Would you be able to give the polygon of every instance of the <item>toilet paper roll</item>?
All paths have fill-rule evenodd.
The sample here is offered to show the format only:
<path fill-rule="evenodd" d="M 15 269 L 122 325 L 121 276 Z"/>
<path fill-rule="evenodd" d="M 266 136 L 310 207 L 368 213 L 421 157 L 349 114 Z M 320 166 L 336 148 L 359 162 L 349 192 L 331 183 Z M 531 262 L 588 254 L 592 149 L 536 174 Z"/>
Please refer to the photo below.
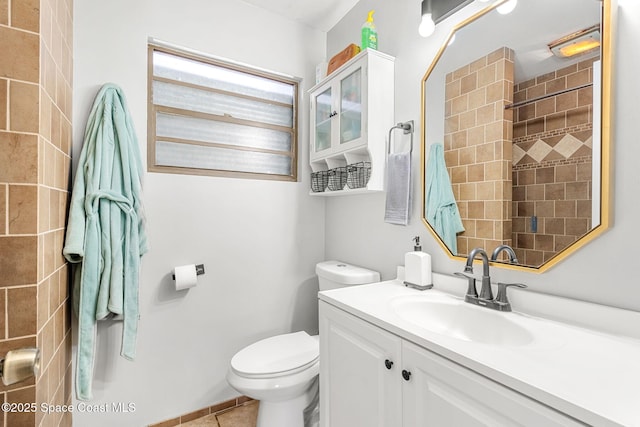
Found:
<path fill-rule="evenodd" d="M 195 264 L 190 264 L 188 265 L 178 266 L 174 268 L 175 282 L 175 290 L 181 290 L 188 289 L 196 286 L 197 282 L 197 277 L 196 268 Z"/>

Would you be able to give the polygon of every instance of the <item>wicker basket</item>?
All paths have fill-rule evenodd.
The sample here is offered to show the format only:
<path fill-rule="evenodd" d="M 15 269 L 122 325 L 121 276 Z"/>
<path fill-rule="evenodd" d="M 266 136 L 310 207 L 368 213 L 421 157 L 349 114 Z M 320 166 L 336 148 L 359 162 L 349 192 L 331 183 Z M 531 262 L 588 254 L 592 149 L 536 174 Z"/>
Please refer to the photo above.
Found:
<path fill-rule="evenodd" d="M 348 177 L 347 180 L 347 184 L 350 189 L 361 188 L 366 186 L 370 177 L 371 171 L 371 162 L 359 162 L 347 166 Z"/>
<path fill-rule="evenodd" d="M 324 192 L 327 187 L 329 179 L 328 171 L 318 171 L 311 173 L 311 188 L 312 192 Z"/>
<path fill-rule="evenodd" d="M 347 166 L 343 167 L 338 167 L 331 169 L 329 169 L 328 173 L 329 177 L 328 182 L 328 189 L 332 191 L 336 191 L 344 189 L 344 188 L 347 183 Z"/>

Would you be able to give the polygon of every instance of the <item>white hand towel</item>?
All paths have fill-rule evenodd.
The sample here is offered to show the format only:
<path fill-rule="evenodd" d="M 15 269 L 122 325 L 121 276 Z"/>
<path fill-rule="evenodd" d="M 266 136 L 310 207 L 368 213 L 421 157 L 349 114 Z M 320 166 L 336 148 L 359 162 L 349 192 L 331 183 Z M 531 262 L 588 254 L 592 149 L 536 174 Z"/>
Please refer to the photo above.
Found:
<path fill-rule="evenodd" d="M 386 172 L 387 178 L 386 203 L 384 220 L 388 223 L 402 225 L 408 224 L 411 207 L 411 154 L 407 152 L 388 154 Z"/>

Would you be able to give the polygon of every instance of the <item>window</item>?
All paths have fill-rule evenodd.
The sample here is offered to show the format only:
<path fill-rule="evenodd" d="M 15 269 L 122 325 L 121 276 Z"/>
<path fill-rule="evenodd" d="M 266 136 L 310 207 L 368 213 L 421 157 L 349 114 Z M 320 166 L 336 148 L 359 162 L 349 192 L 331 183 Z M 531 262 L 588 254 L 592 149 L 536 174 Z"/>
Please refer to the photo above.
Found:
<path fill-rule="evenodd" d="M 297 173 L 297 111 L 298 83 L 296 79 L 236 64 L 173 49 L 149 44 L 149 80 L 148 171 L 295 181 Z"/>

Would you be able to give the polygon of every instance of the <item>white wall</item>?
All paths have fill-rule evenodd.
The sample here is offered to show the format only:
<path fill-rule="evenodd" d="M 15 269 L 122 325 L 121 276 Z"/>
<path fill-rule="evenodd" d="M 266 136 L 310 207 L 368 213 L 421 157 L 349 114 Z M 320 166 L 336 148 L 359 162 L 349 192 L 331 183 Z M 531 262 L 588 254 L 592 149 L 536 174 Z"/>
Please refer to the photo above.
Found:
<path fill-rule="evenodd" d="M 614 80 L 613 161 L 613 225 L 611 229 L 543 275 L 493 268 L 492 275 L 495 280 L 523 282 L 535 291 L 561 295 L 640 311 L 640 292 L 633 254 L 637 253 L 640 230 L 638 221 L 640 206 L 640 175 L 637 171 L 640 158 L 640 146 L 637 142 L 637 95 L 640 91 L 640 80 L 637 76 L 640 58 L 632 53 L 640 51 L 640 3 L 634 0 L 619 0 Z M 431 254 L 434 270 L 447 273 L 461 270 L 462 264 L 447 257 L 420 219 L 421 187 L 419 180 L 419 154 L 413 158 L 414 174 L 414 205 L 411 222 L 407 227 L 384 224 L 384 195 L 370 195 L 347 198 L 331 198 L 326 203 L 326 256 L 378 269 L 385 279 L 394 278 L 396 265 L 403 264 L 403 254 L 412 248 L 411 238 L 415 235 L 422 236 L 423 250 Z M 420 0 L 361 0 L 328 34 L 326 54 L 330 57 L 351 42 L 358 42 L 360 28 L 369 10 L 375 8 L 380 50 L 396 57 L 395 98 L 396 121 L 415 120 L 420 135 L 420 81 L 441 43 L 453 25 L 485 5 L 476 1 L 437 26 L 436 33 L 426 40 L 417 34 L 420 11 Z"/>
<path fill-rule="evenodd" d="M 141 426 L 171 418 L 240 395 L 229 387 L 224 378 L 231 357 L 240 348 L 262 337 L 302 329 L 317 333 L 317 283 L 313 267 L 324 256 L 324 201 L 308 196 L 308 97 L 304 95 L 300 110 L 300 179 L 298 183 L 157 174 L 145 173 L 144 189 L 150 251 L 143 259 L 140 290 L 140 312 L 137 360 L 132 363 L 120 358 L 120 324 L 100 325 L 92 403 L 132 402 L 137 406 L 134 414 L 74 414 L 74 426 Z M 83 0 L 74 2 L 74 158 L 79 156 L 84 128 L 93 97 L 104 82 L 118 83 L 126 94 L 143 155 L 146 160 L 147 88 L 147 40 L 149 36 L 218 56 L 303 78 L 302 93 L 314 84 L 315 64 L 325 59 L 325 34 L 262 11 L 239 1 L 209 0 L 136 0 Z M 175 265 L 204 262 L 206 274 L 199 277 L 197 288 L 177 293 L 171 289 L 171 270 Z"/>

